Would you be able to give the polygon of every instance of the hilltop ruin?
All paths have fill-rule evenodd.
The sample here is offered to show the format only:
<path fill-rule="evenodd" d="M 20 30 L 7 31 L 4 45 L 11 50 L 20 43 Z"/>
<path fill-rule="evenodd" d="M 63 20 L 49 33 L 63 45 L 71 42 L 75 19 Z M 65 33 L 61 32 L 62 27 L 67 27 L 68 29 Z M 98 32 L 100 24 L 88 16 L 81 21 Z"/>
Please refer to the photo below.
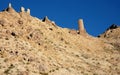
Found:
<path fill-rule="evenodd" d="M 89 36 L 84 27 L 84 24 L 82 19 L 79 20 L 78 23 L 79 30 L 73 30 L 66 28 L 62 28 L 58 26 L 57 26 L 55 22 L 50 20 L 46 17 L 42 20 L 39 19 L 30 15 L 30 9 L 25 10 L 25 8 L 21 6 L 20 12 L 16 12 L 12 6 L 13 5 L 9 4 L 8 8 L 1 12 L 0 13 L 0 75 L 119 75 L 120 73 L 120 41 L 120 27 L 112 26 L 114 28 L 111 28 L 100 36 L 99 38 L 97 37 L 87 37 L 85 36 Z"/>

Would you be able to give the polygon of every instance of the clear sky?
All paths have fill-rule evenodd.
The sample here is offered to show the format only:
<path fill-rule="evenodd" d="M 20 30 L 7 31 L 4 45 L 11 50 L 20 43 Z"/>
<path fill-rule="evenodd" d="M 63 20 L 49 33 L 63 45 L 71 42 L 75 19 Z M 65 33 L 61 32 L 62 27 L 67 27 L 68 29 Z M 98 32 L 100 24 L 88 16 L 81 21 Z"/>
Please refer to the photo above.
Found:
<path fill-rule="evenodd" d="M 84 21 L 85 27 L 88 33 L 94 36 L 96 36 L 104 32 L 110 25 L 115 24 L 120 25 L 120 0 L 0 0 L 0 10 L 7 8 L 8 4 L 8 3 L 12 3 L 12 7 L 13 6 L 15 10 L 19 12 L 21 10 L 19 10 L 21 6 L 25 7 L 26 9 L 29 8 L 31 9 L 31 15 L 35 17 L 37 17 L 41 19 L 45 17 L 46 16 L 48 16 L 49 19 L 53 21 L 55 21 L 56 24 L 64 28 L 76 29 L 76 30 L 78 29 L 78 25 L 77 23 L 78 19 L 83 19 Z"/>

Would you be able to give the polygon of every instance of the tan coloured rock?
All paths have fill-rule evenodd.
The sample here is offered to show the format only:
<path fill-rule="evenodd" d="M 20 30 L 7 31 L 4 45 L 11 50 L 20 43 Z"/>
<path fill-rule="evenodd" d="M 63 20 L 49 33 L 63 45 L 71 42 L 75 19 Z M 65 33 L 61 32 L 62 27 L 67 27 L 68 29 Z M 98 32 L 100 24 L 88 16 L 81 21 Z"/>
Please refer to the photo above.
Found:
<path fill-rule="evenodd" d="M 46 15 L 43 20 L 43 22 L 45 22 L 49 23 L 50 21 Z"/>
<path fill-rule="evenodd" d="M 76 34 L 76 32 L 74 29 L 73 31 L 67 28 L 62 28 L 57 26 L 57 24 L 55 28 L 52 24 L 53 22 L 48 19 L 47 17 L 42 21 L 37 18 L 33 17 L 25 12 L 25 13 L 19 12 L 21 13 L 10 12 L 12 13 L 1 12 L 0 15 L 0 75 L 119 75 L 120 71 L 120 56 L 119 47 L 116 50 L 116 46 L 119 46 L 119 40 L 120 41 L 119 37 L 120 31 L 120 27 L 117 28 L 112 30 L 112 33 L 109 31 L 107 35 L 109 34 L 109 39 L 100 37 L 101 38 L 93 37 L 86 37 L 81 34 L 80 35 Z M 118 45 L 111 45 L 110 41 L 117 41 Z M 80 27 L 82 31 L 79 32 L 83 32 L 85 30 L 84 27 Z M 79 24 L 84 26 L 82 22 Z M 75 34 L 76 35 L 71 35 L 71 34 Z"/>
<path fill-rule="evenodd" d="M 68 32 L 74 35 L 77 35 L 78 34 L 76 30 L 71 30 Z"/>
<path fill-rule="evenodd" d="M 50 21 L 46 15 L 42 21 L 49 25 L 51 25 L 55 27 L 56 29 L 57 27 L 54 21 Z"/>

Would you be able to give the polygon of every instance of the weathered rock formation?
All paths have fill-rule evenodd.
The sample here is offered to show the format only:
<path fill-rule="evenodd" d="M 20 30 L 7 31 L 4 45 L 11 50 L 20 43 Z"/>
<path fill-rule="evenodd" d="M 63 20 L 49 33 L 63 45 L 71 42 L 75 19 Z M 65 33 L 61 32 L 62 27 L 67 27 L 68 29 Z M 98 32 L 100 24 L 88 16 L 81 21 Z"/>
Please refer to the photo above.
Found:
<path fill-rule="evenodd" d="M 50 21 L 46 15 L 42 21 L 49 25 L 54 25 L 52 26 L 57 27 L 54 21 Z"/>
<path fill-rule="evenodd" d="M 112 45 L 118 50 L 120 50 L 120 31 L 119 33 L 120 29 L 120 26 L 113 24 L 108 28 L 107 29 L 103 34 L 102 34 L 97 37 L 102 38 L 103 38 L 107 40 L 107 44 L 108 43 Z"/>

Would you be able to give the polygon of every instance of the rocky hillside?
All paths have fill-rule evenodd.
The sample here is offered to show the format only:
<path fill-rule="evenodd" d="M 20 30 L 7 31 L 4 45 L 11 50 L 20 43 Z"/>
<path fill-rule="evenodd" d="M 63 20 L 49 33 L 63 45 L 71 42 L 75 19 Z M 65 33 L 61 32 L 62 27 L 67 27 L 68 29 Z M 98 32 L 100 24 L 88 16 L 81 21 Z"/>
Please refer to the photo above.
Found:
<path fill-rule="evenodd" d="M 107 40 L 106 42 L 114 46 L 114 48 L 115 48 L 120 51 L 120 26 L 114 24 L 110 26 L 104 33 L 99 36 L 101 38 L 103 38 Z"/>
<path fill-rule="evenodd" d="M 22 6 L 21 8 L 21 12 L 17 12 L 13 9 L 11 5 L 9 3 L 9 7 L 0 13 L 0 75 L 119 75 L 120 73 L 120 47 L 116 46 L 120 44 L 112 44 L 110 43 L 115 41 L 120 42 L 120 37 L 118 37 L 120 33 L 120 27 L 113 29 L 109 29 L 110 31 L 111 32 L 106 31 L 105 34 L 101 35 L 98 39 L 98 37 L 93 37 L 88 34 L 87 33 L 84 28 L 82 19 L 81 21 L 80 19 L 78 23 L 79 25 L 79 29 L 78 31 L 69 29 L 67 28 L 62 28 L 56 25 L 55 22 L 51 21 L 46 17 L 42 20 L 39 19 L 30 15 L 30 10 L 29 8 L 26 12 Z M 106 37 L 106 34 L 110 34 L 108 35 Z"/>

